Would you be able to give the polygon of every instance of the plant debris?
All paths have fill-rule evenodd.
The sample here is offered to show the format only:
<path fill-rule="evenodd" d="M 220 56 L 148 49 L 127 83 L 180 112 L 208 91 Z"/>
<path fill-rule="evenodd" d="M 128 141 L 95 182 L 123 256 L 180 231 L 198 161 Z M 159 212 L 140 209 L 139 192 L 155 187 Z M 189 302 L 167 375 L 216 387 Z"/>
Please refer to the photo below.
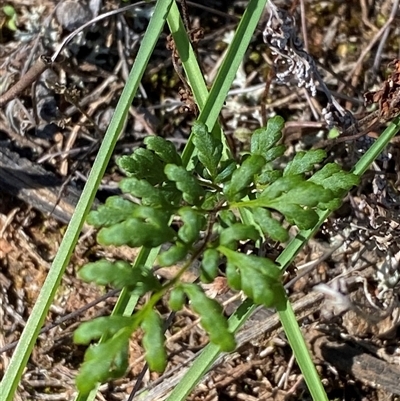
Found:
<path fill-rule="evenodd" d="M 329 146 L 329 157 L 348 169 L 400 109 L 400 82 L 398 1 L 332 1 L 302 0 L 272 2 L 252 42 L 227 99 L 221 121 L 234 155 L 250 144 L 245 137 L 277 113 L 287 120 L 284 139 L 291 153 L 316 146 L 327 139 L 329 125 L 338 124 L 347 133 L 349 110 L 357 121 L 372 111 L 365 108 L 363 92 L 369 107 L 378 104 L 376 125 L 367 124 L 362 148 L 358 141 L 339 141 Z M 86 28 L 71 41 L 52 64 L 49 59 L 71 31 L 90 19 L 120 7 L 118 2 L 87 1 L 41 2 L 31 0 L 7 3 L 16 13 L 0 12 L 0 152 L 14 152 L 21 159 L 58 179 L 49 192 L 67 200 L 63 187 L 78 193 L 84 184 L 99 145 L 125 83 L 152 10 L 151 3 L 133 6 L 122 15 L 113 15 Z M 399 250 L 400 171 L 399 142 L 396 137 L 381 159 L 376 161 L 359 186 L 295 260 L 287 281 L 292 301 L 313 346 L 330 399 L 381 401 L 398 399 L 398 383 L 388 383 L 389 376 L 379 374 L 384 382 L 380 387 L 373 368 L 398 372 Z M 46 320 L 49 329 L 39 337 L 15 400 L 74 400 L 74 378 L 83 359 L 84 349 L 72 343 L 72 333 L 81 321 L 110 314 L 116 300 L 115 292 L 105 299 L 100 289 L 76 279 L 76 273 L 81 265 L 102 258 L 132 260 L 137 256 L 134 250 L 98 246 L 89 231 L 81 239 Z M 18 340 L 64 233 L 63 219 L 50 211 L 55 199 L 43 210 L 20 192 L 2 192 L 0 206 L 0 348 Z M 287 400 L 310 399 L 288 346 L 271 311 L 263 310 L 238 337 L 241 347 L 220 361 L 187 399 L 194 400 Z M 171 140 L 182 150 L 197 112 L 176 60 L 163 32 L 130 111 L 123 134 L 115 150 L 119 157 L 142 145 L 144 136 L 157 134 Z M 245 6 L 241 1 L 199 1 L 200 8 L 188 2 L 189 26 L 208 85 L 212 85 L 219 63 Z M 186 309 L 176 315 L 168 334 L 169 368 L 164 376 L 146 375 L 141 385 L 141 392 L 149 391 L 147 400 L 162 399 L 164 384 L 177 382 L 184 367 L 204 347 L 206 338 L 193 313 Z M 99 399 L 126 400 L 144 364 L 139 334 L 130 340 L 130 369 L 125 378 L 100 388 Z M 121 174 L 111 162 L 100 187 L 99 200 L 116 193 Z M 335 367 L 335 348 L 353 353 L 360 365 L 349 365 L 343 356 Z M 280 250 L 273 241 L 250 251 L 276 255 Z M 228 315 L 238 294 L 219 293 Z M 0 353 L 0 373 L 6 369 L 13 350 Z M 330 297 L 311 289 L 321 283 Z M 169 308 L 162 302 L 158 308 L 165 317 Z M 388 79 L 386 69 L 391 62 L 393 70 Z M 365 379 L 365 373 L 377 379 L 372 382 Z M 41 192 L 43 183 L 33 189 Z M 50 326 L 65 317 L 57 327 Z"/>

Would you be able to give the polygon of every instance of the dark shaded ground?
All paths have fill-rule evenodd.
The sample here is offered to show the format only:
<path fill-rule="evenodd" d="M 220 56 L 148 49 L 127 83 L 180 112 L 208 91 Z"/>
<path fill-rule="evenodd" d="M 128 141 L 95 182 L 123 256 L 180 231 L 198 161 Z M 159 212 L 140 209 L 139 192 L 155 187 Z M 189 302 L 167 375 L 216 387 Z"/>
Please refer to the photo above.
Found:
<path fill-rule="evenodd" d="M 324 301 L 316 295 L 304 309 L 299 306 L 298 313 L 331 400 L 396 400 L 400 390 L 396 378 L 400 363 L 397 345 L 399 316 L 397 278 L 399 231 L 399 173 L 398 143 L 394 139 L 387 158 L 379 160 L 357 189 L 297 258 L 288 280 L 298 277 L 289 287 L 294 301 L 305 299 L 314 285 L 331 281 L 332 294 Z M 49 175 L 79 192 L 82 188 L 135 56 L 149 16 L 150 6 L 142 4 L 130 12 L 101 21 L 89 28 L 69 45 L 61 63 L 0 110 L 0 146 L 43 168 Z M 319 63 L 320 73 L 341 104 L 359 116 L 364 115 L 363 93 L 380 85 L 388 74 L 388 63 L 399 56 L 400 43 L 399 12 L 396 2 L 364 0 L 349 2 L 304 0 L 305 10 L 290 1 L 276 3 L 292 9 L 309 51 Z M 0 348 L 19 339 L 66 227 L 52 217 L 41 213 L 41 206 L 11 195 L 4 188 L 0 193 Z M 261 24 L 224 107 L 222 123 L 233 151 L 237 154 L 247 145 L 249 133 L 260 126 L 264 118 L 280 113 L 287 121 L 284 139 L 289 153 L 319 145 L 327 136 L 326 124 L 319 115 L 327 100 L 320 91 L 314 99 L 295 86 L 276 85 L 273 79 L 266 92 L 265 83 L 271 76 L 272 57 L 262 40 Z M 190 396 L 190 400 L 310 400 L 284 337 L 266 314 L 255 317 L 237 353 L 224 358 Z M 117 8 L 116 1 L 102 2 L 98 11 L 94 2 L 63 2 L 55 9 L 56 2 L 25 0 L 12 3 L 18 16 L 16 33 L 6 28 L 7 18 L 0 12 L 0 95 L 11 86 L 39 55 L 52 53 L 65 36 L 95 14 Z M 141 144 L 146 135 L 161 135 L 183 148 L 195 116 L 179 96 L 183 85 L 173 67 L 164 31 L 132 106 L 127 124 L 115 152 L 115 157 L 128 153 Z M 84 349 L 73 344 L 71 336 L 79 322 L 110 313 L 117 299 L 114 294 L 41 335 L 19 388 L 16 400 L 73 400 L 74 377 L 83 358 Z M 204 1 L 205 9 L 188 4 L 193 28 L 204 29 L 204 37 L 198 44 L 199 57 L 209 84 L 213 80 L 221 58 L 246 2 Z M 76 270 L 85 263 L 104 256 L 134 259 L 136 251 L 104 249 L 96 245 L 93 233 L 89 231 L 81 239 L 47 318 L 48 325 L 104 296 L 105 290 L 83 283 L 76 278 Z M 157 387 L 143 399 L 160 400 L 185 362 L 203 347 L 207 340 L 190 309 L 178 314 L 169 333 L 170 364 L 165 378 L 147 373 L 141 386 Z M 144 364 L 139 334 L 131 342 L 131 368 L 124 379 L 101 387 L 98 400 L 126 400 Z M 329 147 L 329 157 L 348 167 L 352 166 L 369 141 L 354 141 Z M 100 202 L 115 192 L 121 175 L 111 162 L 98 195 Z M 0 354 L 0 372 L 4 371 L 12 351 Z M 372 141 L 385 127 L 375 126 L 366 136 Z M 393 15 L 386 38 L 381 30 L 392 11 Z M 343 356 L 331 350 L 334 346 L 344 350 Z M 159 310 L 166 314 L 165 304 Z"/>

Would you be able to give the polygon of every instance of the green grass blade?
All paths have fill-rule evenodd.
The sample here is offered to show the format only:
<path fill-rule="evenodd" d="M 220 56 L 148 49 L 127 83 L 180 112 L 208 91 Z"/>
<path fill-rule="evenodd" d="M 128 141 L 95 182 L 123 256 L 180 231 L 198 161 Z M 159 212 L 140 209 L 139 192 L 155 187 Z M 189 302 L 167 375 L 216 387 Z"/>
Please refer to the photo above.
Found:
<path fill-rule="evenodd" d="M 171 7 L 167 20 L 168 25 L 173 38 L 184 70 L 190 86 L 192 90 L 194 98 L 200 110 L 203 110 L 208 94 L 208 90 L 205 83 L 204 78 L 198 63 L 196 56 L 189 39 L 177 6 L 176 2 L 174 1 Z"/>
<path fill-rule="evenodd" d="M 400 130 L 400 117 L 396 117 L 390 124 L 379 137 L 376 141 L 367 151 L 362 157 L 356 165 L 352 171 L 355 175 L 361 176 L 365 173 L 371 164 L 381 153 L 388 145 L 390 141 Z"/>
<path fill-rule="evenodd" d="M 172 0 L 165 0 L 158 2 L 138 53 L 127 84 L 122 94 L 115 113 L 105 136 L 82 194 L 54 261 L 24 330 L 0 385 L 0 392 L 2 401 L 11 401 L 14 397 L 15 390 L 20 380 L 23 371 L 29 358 L 46 315 L 53 299 L 78 238 L 80 232 L 102 177 L 109 161 L 117 140 L 121 131 L 130 105 L 133 99 L 152 52 L 165 22 Z"/>
<path fill-rule="evenodd" d="M 328 401 L 328 399 L 325 391 L 306 344 L 290 302 L 286 297 L 283 297 L 278 304 L 277 307 L 278 314 L 287 338 L 295 356 L 297 362 L 303 375 L 308 388 L 312 396 L 313 400 L 320 401 Z"/>
<path fill-rule="evenodd" d="M 229 47 L 209 94 L 203 109 L 202 109 L 198 120 L 204 123 L 221 142 L 225 142 L 221 132 L 215 125 L 229 90 L 231 86 L 241 62 L 244 59 L 245 53 L 265 7 L 267 0 L 251 0 L 243 16 L 235 33 L 234 38 Z M 183 152 L 182 159 L 186 166 L 192 156 L 194 147 L 190 137 L 188 143 Z"/>
<path fill-rule="evenodd" d="M 200 111 L 204 109 L 209 93 L 201 70 L 193 48 L 187 34 L 176 3 L 174 2 L 171 8 L 167 21 L 172 35 L 189 84 L 192 90 L 195 101 Z M 190 161 L 193 156 L 194 148 L 192 141 L 192 135 L 188 140 L 182 155 L 183 165 L 191 168 Z M 213 134 L 220 140 L 224 147 L 224 153 L 229 154 L 229 148 L 218 123 L 214 125 Z M 221 109 L 213 109 L 216 112 L 215 121 Z M 208 102 L 212 102 L 211 98 Z"/>
<path fill-rule="evenodd" d="M 265 8 L 267 0 L 250 0 L 245 12 L 242 17 L 225 57 L 210 91 L 209 98 L 199 117 L 200 121 L 205 123 L 209 128 L 213 127 L 216 121 L 226 99 L 227 95 L 241 62 L 243 61 L 250 42 L 258 23 Z"/>

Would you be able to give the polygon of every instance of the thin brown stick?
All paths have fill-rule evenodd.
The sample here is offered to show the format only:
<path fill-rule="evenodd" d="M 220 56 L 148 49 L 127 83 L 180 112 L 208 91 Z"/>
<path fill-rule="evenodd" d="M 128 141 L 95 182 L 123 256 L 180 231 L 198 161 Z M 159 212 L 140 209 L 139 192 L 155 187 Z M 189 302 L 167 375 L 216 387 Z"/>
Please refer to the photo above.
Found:
<path fill-rule="evenodd" d="M 380 40 L 382 36 L 394 21 L 394 16 L 392 15 L 396 13 L 393 11 L 398 9 L 399 1 L 395 0 L 393 4 L 392 10 L 386 22 L 370 41 L 366 47 L 361 53 L 356 63 L 352 69 L 347 75 L 345 80 L 348 82 L 354 75 L 356 71 L 361 65 L 364 59 L 371 50 L 376 43 Z M 346 84 L 342 84 L 337 91 L 342 92 Z"/>
<path fill-rule="evenodd" d="M 300 0 L 300 4 L 301 22 L 301 26 L 303 38 L 304 46 L 304 48 L 308 54 L 309 52 L 308 36 L 307 32 L 306 13 L 304 0 Z"/>
<path fill-rule="evenodd" d="M 29 70 L 20 78 L 18 82 L 14 85 L 6 92 L 0 96 L 0 107 L 3 107 L 7 103 L 18 96 L 24 90 L 29 86 L 46 70 L 51 66 L 51 63 L 46 56 L 41 56 Z"/>
<path fill-rule="evenodd" d="M 377 75 L 381 62 L 381 61 L 383 50 L 389 35 L 391 27 L 390 24 L 389 24 L 384 32 L 382 36 L 375 55 L 375 58 L 373 66 L 373 73 L 375 77 Z M 393 5 L 390 13 L 389 20 L 394 20 L 398 11 L 399 7 L 399 0 L 394 0 Z"/>
<path fill-rule="evenodd" d="M 185 27 L 186 31 L 189 32 L 191 28 L 190 16 L 189 15 L 188 6 L 186 0 L 181 0 L 181 3 L 183 20 Z"/>
<path fill-rule="evenodd" d="M 379 117 L 380 111 L 376 110 L 357 122 L 357 123 L 352 125 L 341 133 L 341 136 L 334 139 L 330 139 L 324 140 L 316 144 L 313 148 L 316 149 L 324 148 L 327 146 L 331 147 L 343 142 L 345 142 L 357 139 L 367 134 L 369 130 L 371 130 L 374 124 L 379 121 Z"/>
<path fill-rule="evenodd" d="M 116 296 L 120 291 L 120 289 L 114 289 L 109 291 L 105 294 L 75 311 L 63 316 L 51 323 L 45 326 L 41 329 L 39 334 L 43 334 L 48 332 L 52 329 L 64 323 L 69 320 L 74 319 L 78 317 L 88 310 L 101 302 L 106 300 L 111 297 Z M 6 352 L 15 348 L 19 341 L 15 341 L 6 345 L 0 349 L 0 355 L 5 352 Z"/>

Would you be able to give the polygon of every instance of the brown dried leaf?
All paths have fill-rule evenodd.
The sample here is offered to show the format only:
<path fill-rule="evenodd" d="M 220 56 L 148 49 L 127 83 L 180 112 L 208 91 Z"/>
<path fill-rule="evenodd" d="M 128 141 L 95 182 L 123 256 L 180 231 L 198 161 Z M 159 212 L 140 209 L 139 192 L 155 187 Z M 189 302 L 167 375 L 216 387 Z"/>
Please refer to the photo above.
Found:
<path fill-rule="evenodd" d="M 364 94 L 365 104 L 379 103 L 380 117 L 385 120 L 389 120 L 399 113 L 400 109 L 400 60 L 395 59 L 394 61 L 389 64 L 389 66 L 394 66 L 394 70 L 387 80 L 383 82 L 381 89 L 377 91 L 369 91 Z"/>

